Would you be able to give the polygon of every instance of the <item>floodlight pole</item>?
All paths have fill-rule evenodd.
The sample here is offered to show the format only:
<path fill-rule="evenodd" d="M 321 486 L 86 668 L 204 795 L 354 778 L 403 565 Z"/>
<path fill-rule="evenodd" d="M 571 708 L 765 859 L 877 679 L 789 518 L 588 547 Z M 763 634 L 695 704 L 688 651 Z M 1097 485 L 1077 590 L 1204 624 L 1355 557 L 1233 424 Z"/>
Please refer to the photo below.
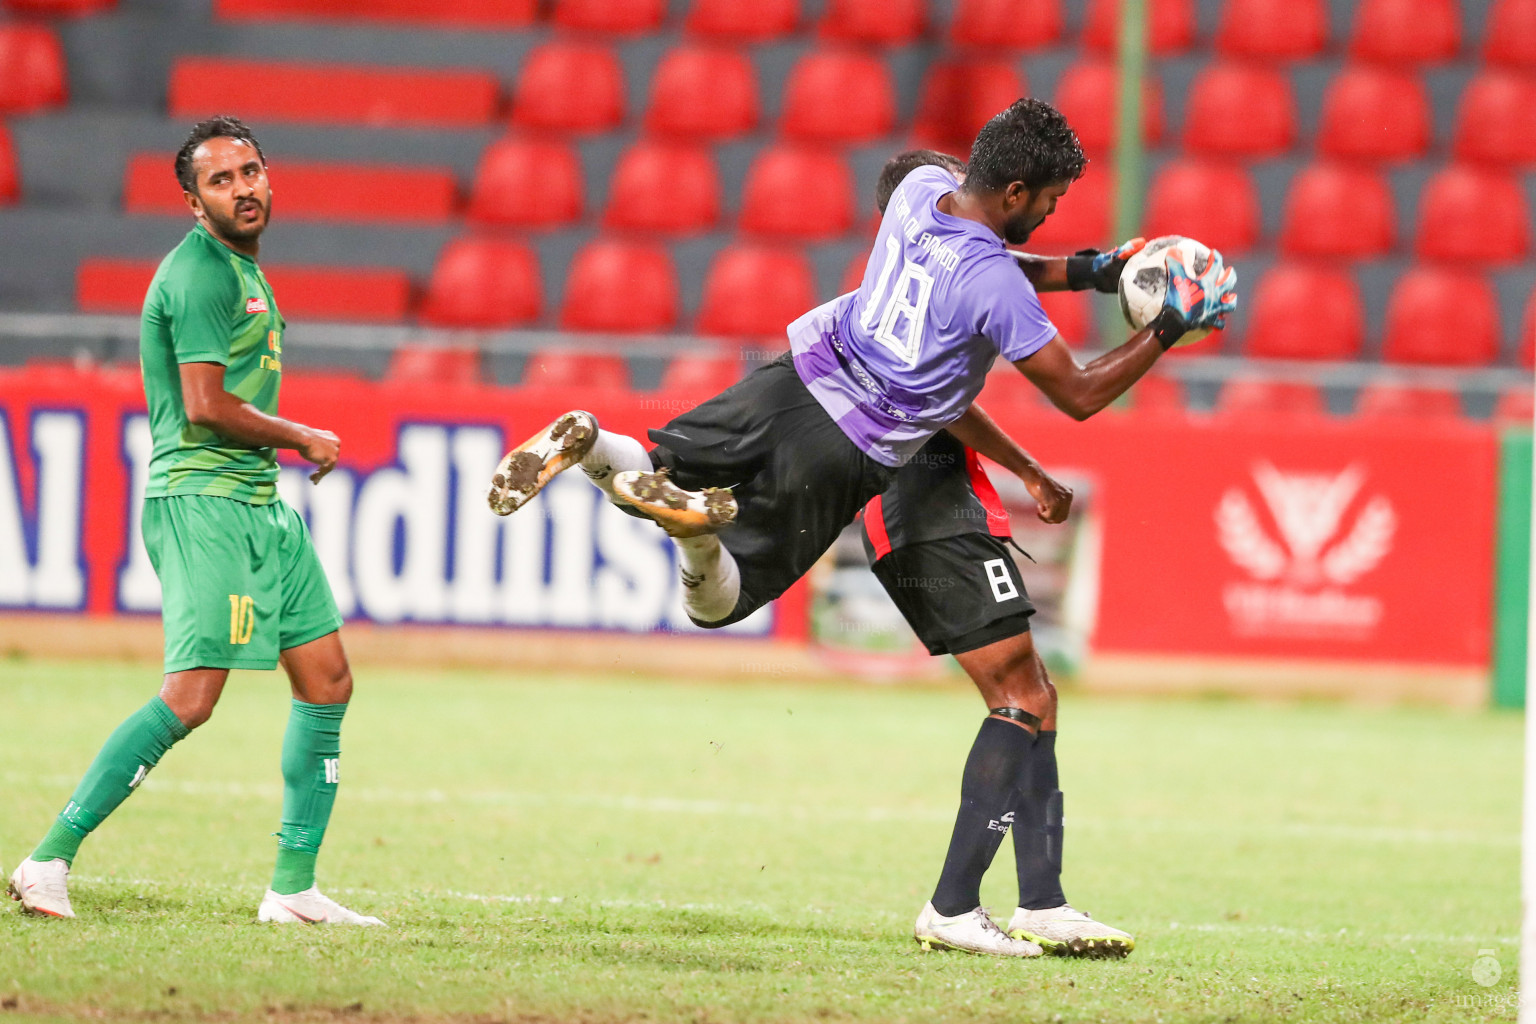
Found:
<path fill-rule="evenodd" d="M 1523 808 L 1521 847 L 1522 916 L 1517 984 L 1518 1024 L 1536 1024 L 1536 701 L 1532 701 L 1536 693 L 1531 680 L 1536 677 L 1536 572 L 1530 582 L 1532 600 L 1527 632 L 1527 661 L 1524 712 L 1525 718 Z M 1532 540 L 1536 544 L 1536 513 L 1531 516 Z M 1536 459 L 1533 459 L 1533 494 L 1536 494 Z"/>
<path fill-rule="evenodd" d="M 1142 100 L 1142 90 L 1147 54 L 1146 0 L 1121 0 L 1118 58 L 1119 64 L 1116 138 L 1113 159 L 1116 182 L 1113 223 L 1114 234 L 1109 243 L 1117 245 L 1138 233 L 1145 184 Z M 1106 347 L 1112 347 L 1123 340 L 1123 327 L 1111 320 L 1106 332 Z"/>

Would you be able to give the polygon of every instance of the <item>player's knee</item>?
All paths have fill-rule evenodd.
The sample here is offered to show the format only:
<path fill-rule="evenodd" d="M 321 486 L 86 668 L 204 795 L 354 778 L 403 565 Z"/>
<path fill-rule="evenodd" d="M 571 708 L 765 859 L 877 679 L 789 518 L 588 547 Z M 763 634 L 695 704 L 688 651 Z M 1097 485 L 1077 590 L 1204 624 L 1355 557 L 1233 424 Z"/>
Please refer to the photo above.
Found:
<path fill-rule="evenodd" d="M 167 705 L 186 729 L 190 731 L 195 729 L 209 721 L 212 716 L 216 701 L 212 700 L 203 699 L 187 702 L 173 703 L 167 700 Z"/>

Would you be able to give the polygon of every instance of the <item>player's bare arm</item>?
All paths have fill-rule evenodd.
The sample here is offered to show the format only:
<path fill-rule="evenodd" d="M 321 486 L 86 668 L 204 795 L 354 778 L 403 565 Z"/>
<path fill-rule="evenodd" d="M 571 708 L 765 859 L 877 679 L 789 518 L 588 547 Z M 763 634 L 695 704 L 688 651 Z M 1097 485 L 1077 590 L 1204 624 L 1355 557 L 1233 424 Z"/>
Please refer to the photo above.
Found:
<path fill-rule="evenodd" d="M 264 413 L 224 388 L 225 366 L 209 362 L 181 363 L 179 368 L 183 397 L 189 422 L 246 445 L 294 450 L 318 467 L 309 479 L 316 483 L 334 467 L 339 457 L 340 443 L 336 434 Z"/>
<path fill-rule="evenodd" d="M 1046 395 L 1056 407 L 1078 421 L 1085 420 L 1105 408 L 1127 390 L 1153 366 L 1164 350 L 1152 327 L 1138 332 L 1124 344 L 1083 365 L 1059 335 L 1030 357 L 1013 364 Z"/>
<path fill-rule="evenodd" d="M 999 428 L 980 405 L 973 404 L 960 418 L 946 428 L 957 440 L 1007 469 L 1022 481 L 1037 504 L 1037 514 L 1042 521 L 1053 524 L 1064 522 L 1070 512 L 1073 494 L 1071 489 L 1048 474 L 1033 456 Z"/>
<path fill-rule="evenodd" d="M 1069 257 L 1047 257 L 1014 250 L 1009 251 L 1037 292 L 1095 290 L 1107 294 L 1117 293 L 1120 275 L 1128 261 L 1146 245 L 1146 238 L 1136 237 L 1107 252 L 1091 249 L 1082 250 Z"/>

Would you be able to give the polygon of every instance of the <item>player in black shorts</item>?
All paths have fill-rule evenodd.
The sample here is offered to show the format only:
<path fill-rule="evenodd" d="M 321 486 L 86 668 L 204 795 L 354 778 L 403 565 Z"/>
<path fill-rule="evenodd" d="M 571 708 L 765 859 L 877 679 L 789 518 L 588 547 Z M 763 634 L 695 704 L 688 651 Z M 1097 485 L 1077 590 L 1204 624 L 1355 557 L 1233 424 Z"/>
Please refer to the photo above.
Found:
<path fill-rule="evenodd" d="M 862 519 L 864 542 L 874 573 L 931 655 L 953 654 L 976 684 L 989 708 L 1022 711 L 1026 717 L 985 719 L 962 780 L 962 801 L 940 881 L 914 932 L 926 948 L 955 943 L 933 917 L 964 919 L 980 902 L 979 885 L 1011 823 L 1020 899 L 1006 930 L 1010 938 L 1026 940 L 1059 955 L 1124 956 L 1134 948 L 1134 938 L 1070 907 L 1061 889 L 1062 805 L 1055 754 L 1057 694 L 1034 648 L 1029 626 L 1033 608 L 1009 548 L 1009 518 L 975 452 L 946 431 L 934 436 L 897 474 L 890 487 L 866 506 Z M 998 819 L 972 789 L 984 790 L 993 732 L 1020 727 L 1036 733 L 1013 810 Z M 1045 523 L 1062 523 L 1070 510 L 1072 492 L 1049 476 L 1030 455 L 999 430 L 992 431 L 986 454 L 1025 482 Z M 893 156 L 882 172 L 876 195 L 881 213 L 900 180 L 918 165 L 935 164 L 963 176 L 964 164 L 946 155 L 921 149 Z M 1091 281 L 1101 291 L 1116 291 L 1119 270 L 1141 240 L 1124 245 Z M 1020 259 L 1027 272 L 1036 261 Z"/>

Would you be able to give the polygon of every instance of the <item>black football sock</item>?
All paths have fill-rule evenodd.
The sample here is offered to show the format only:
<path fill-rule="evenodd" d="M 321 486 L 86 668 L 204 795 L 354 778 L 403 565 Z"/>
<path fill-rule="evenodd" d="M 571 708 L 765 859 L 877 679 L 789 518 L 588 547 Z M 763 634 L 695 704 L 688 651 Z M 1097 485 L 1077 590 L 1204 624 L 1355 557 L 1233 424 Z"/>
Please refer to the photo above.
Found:
<path fill-rule="evenodd" d="M 980 904 L 980 883 L 1008 829 L 1017 798 L 1016 785 L 1026 766 L 1035 737 L 1027 730 L 1011 722 L 989 717 L 984 721 L 968 757 L 963 774 L 960 805 L 943 870 L 932 900 L 938 914 L 948 917 L 969 913 Z"/>
<path fill-rule="evenodd" d="M 1066 903 L 1061 884 L 1063 827 L 1063 807 L 1055 749 L 1057 733 L 1053 731 L 1040 731 L 1020 784 L 1019 801 L 1014 824 L 1014 841 L 1019 889 L 1019 907 L 1032 910 L 1056 908 Z"/>

